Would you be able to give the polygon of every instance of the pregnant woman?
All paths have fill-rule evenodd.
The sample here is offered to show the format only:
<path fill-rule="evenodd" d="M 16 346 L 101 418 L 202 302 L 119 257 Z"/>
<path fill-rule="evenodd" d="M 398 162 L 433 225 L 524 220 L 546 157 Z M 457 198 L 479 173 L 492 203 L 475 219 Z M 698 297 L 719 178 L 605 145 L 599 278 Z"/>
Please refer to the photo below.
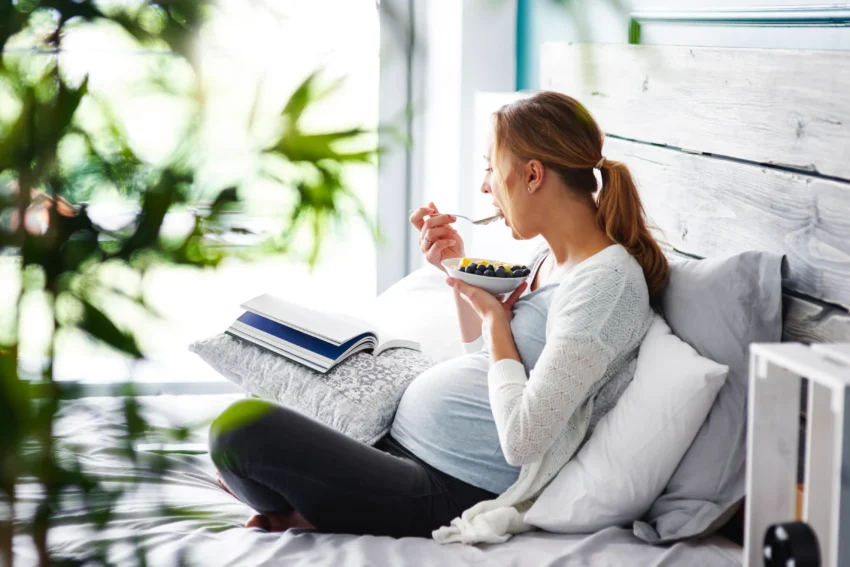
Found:
<path fill-rule="evenodd" d="M 498 542 L 530 528 L 523 520 L 524 512 L 587 438 L 597 422 L 614 404 L 633 377 L 638 348 L 652 320 L 651 303 L 667 283 L 669 269 L 664 256 L 647 229 L 638 193 L 626 165 L 602 157 L 603 134 L 584 107 L 568 96 L 548 91 L 507 105 L 495 113 L 482 192 L 491 196 L 516 239 L 544 238 L 546 245 L 533 260 L 529 280 L 504 301 L 450 277 L 466 354 L 434 366 L 415 379 L 404 393 L 390 433 L 371 448 L 293 411 L 258 400 L 243 400 L 228 408 L 211 427 L 210 451 L 225 486 L 259 513 L 247 525 L 277 531 L 297 527 L 356 534 L 433 537 L 441 542 Z M 427 261 L 441 269 L 441 260 L 464 256 L 463 242 L 452 226 L 455 218 L 440 213 L 433 203 L 414 212 L 409 220 L 420 233 L 420 247 Z M 600 171 L 602 183 L 598 188 L 594 168 Z"/>

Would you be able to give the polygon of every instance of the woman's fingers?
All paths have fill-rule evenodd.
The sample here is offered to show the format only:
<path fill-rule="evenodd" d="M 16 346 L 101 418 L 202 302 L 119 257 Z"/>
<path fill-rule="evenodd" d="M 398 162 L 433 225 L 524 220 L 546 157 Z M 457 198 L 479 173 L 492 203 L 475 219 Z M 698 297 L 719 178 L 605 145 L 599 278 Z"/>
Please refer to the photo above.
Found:
<path fill-rule="evenodd" d="M 432 258 L 436 262 L 440 260 L 442 255 L 443 250 L 452 246 L 456 244 L 456 241 L 451 239 L 443 239 L 434 242 L 429 248 L 427 252 L 429 262 Z"/>
<path fill-rule="evenodd" d="M 504 302 L 487 292 L 479 288 L 470 285 L 456 278 L 451 277 L 447 279 L 447 283 L 458 291 L 461 295 L 476 311 L 482 317 L 501 306 L 504 310 L 509 321 L 512 317 L 512 310 L 514 305 L 527 285 L 524 281 Z"/>
<path fill-rule="evenodd" d="M 427 206 L 421 207 L 413 211 L 409 218 L 409 220 L 416 229 L 421 231 L 424 223 L 425 217 L 439 214 L 438 207 L 431 201 Z"/>
<path fill-rule="evenodd" d="M 421 251 L 426 254 L 433 252 L 439 252 L 456 244 L 456 240 L 450 237 L 446 238 L 438 238 L 432 239 L 422 237 L 419 241 Z M 439 254 L 437 254 L 436 258 L 439 258 Z"/>
<path fill-rule="evenodd" d="M 440 226 L 447 225 L 456 221 L 456 217 L 450 215 L 442 214 L 435 214 L 426 219 L 422 225 L 426 228 L 435 228 Z"/>
<path fill-rule="evenodd" d="M 511 310 L 518 299 L 519 299 L 523 292 L 528 286 L 527 281 L 523 281 L 517 289 L 513 291 L 509 297 L 503 302 L 504 307 L 509 310 Z"/>
<path fill-rule="evenodd" d="M 420 234 L 420 239 L 423 239 L 435 242 L 441 239 L 450 238 L 454 239 L 457 234 L 450 226 L 443 226 L 429 229 L 424 227 Z"/>
<path fill-rule="evenodd" d="M 468 301 L 475 307 L 475 300 L 478 299 L 477 295 L 483 291 L 481 289 L 470 285 L 457 278 L 451 277 L 447 279 L 447 283 L 454 288 Z"/>
<path fill-rule="evenodd" d="M 431 248 L 433 247 L 434 243 L 424 239 L 425 238 L 420 238 L 419 242 L 420 246 L 420 251 L 427 256 Z"/>
<path fill-rule="evenodd" d="M 424 222 L 426 216 L 436 214 L 436 209 L 430 206 L 426 207 L 421 207 L 417 209 L 413 212 L 409 218 L 410 223 L 418 230 L 422 230 Z"/>

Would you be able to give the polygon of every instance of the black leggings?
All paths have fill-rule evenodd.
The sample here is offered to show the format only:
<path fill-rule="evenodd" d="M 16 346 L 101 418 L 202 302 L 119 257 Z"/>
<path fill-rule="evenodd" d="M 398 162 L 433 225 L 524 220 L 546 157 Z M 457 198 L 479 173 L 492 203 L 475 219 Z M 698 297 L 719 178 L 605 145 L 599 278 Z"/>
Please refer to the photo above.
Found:
<path fill-rule="evenodd" d="M 430 537 L 432 530 L 449 523 L 466 509 L 483 500 L 495 498 L 495 494 L 452 477 L 424 463 L 387 435 L 373 447 L 360 443 L 314 420 L 287 408 L 256 399 L 246 399 L 234 403 L 213 422 L 210 431 L 210 454 L 225 483 L 238 498 L 261 514 L 287 513 L 296 510 L 319 530 L 324 532 L 377 535 Z"/>

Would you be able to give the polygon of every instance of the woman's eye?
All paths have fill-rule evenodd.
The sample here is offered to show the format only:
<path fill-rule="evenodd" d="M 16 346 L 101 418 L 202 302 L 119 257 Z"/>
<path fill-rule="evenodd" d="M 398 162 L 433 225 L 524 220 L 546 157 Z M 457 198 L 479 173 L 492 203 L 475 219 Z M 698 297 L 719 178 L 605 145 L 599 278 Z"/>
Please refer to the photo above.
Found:
<path fill-rule="evenodd" d="M 485 167 L 485 172 L 489 173 L 493 171 L 492 167 L 487 167 L 486 169 Z"/>

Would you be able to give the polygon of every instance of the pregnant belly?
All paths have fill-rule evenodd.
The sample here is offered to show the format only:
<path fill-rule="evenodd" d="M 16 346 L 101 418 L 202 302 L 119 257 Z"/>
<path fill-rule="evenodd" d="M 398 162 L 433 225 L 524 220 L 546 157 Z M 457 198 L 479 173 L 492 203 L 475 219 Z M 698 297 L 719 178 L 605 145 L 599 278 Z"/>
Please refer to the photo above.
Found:
<path fill-rule="evenodd" d="M 488 360 L 486 353 L 479 353 L 450 360 L 433 367 L 414 380 L 403 395 L 390 433 L 395 439 L 418 457 L 435 468 L 466 482 L 495 493 L 501 493 L 516 480 L 520 468 L 508 465 L 503 456 L 490 406 L 487 378 Z"/>

